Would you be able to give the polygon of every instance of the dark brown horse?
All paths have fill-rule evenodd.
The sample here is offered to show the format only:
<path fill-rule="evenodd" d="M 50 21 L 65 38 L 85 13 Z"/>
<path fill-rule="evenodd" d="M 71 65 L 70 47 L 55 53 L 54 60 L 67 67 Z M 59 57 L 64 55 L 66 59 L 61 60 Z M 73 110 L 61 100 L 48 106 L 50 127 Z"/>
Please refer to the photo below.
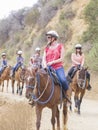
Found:
<path fill-rule="evenodd" d="M 55 120 L 56 118 L 57 126 L 57 130 L 60 130 L 60 124 L 59 113 L 58 104 L 60 103 L 61 91 L 60 86 L 58 85 L 54 85 L 54 84 L 51 77 L 49 75 L 45 70 L 38 70 L 34 68 L 28 68 L 27 72 L 26 73 L 26 97 L 29 98 L 32 96 L 32 91 L 36 97 L 37 98 L 34 98 L 36 110 L 37 121 L 36 122 L 36 130 L 39 130 L 40 128 L 41 117 L 43 108 L 47 107 L 51 109 L 52 111 L 52 116 L 51 120 L 52 126 L 52 130 L 55 130 Z M 67 107 L 66 102 L 64 99 L 63 106 L 63 126 L 64 126 L 63 130 L 66 130 L 67 116 Z"/>
<path fill-rule="evenodd" d="M 87 88 L 89 82 L 88 81 L 86 77 L 87 70 L 88 69 L 83 67 L 79 70 L 78 70 L 73 78 L 72 83 L 70 85 L 74 93 L 75 108 L 75 109 L 78 113 L 79 115 L 80 113 L 80 108 L 83 97 Z"/>
<path fill-rule="evenodd" d="M 2 91 L 3 93 L 4 86 L 4 82 L 6 79 L 7 83 L 7 86 L 6 84 L 7 88 L 7 92 L 8 92 L 8 88 L 10 76 L 11 66 L 10 65 L 6 67 L 5 67 L 0 77 L 0 84 L 2 87 Z"/>
<path fill-rule="evenodd" d="M 12 78 L 11 76 L 12 88 L 12 93 L 14 93 L 14 89 L 15 81 L 17 82 L 17 95 L 19 92 L 19 95 L 22 95 L 24 85 L 25 75 L 25 68 L 19 67 L 17 71 L 15 71 L 15 74 Z"/>

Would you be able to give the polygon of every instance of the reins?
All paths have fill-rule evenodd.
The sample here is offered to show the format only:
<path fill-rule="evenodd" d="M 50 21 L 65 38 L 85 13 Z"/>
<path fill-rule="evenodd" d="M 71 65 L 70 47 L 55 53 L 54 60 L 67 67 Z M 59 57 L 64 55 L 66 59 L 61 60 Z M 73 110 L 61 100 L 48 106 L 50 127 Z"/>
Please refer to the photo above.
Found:
<path fill-rule="evenodd" d="M 50 71 L 49 74 L 51 78 L 52 82 L 52 86 L 51 90 L 50 95 L 46 101 L 40 101 L 40 100 L 44 94 L 48 86 L 49 80 L 49 75 L 47 81 L 47 82 L 43 91 L 38 98 L 34 99 L 36 98 L 33 98 L 34 101 L 39 103 L 40 104 L 44 105 L 44 104 L 48 103 L 51 99 L 53 95 L 54 91 L 54 84 L 53 80 L 51 76 L 51 75 Z M 40 76 L 37 72 L 36 78 L 37 78 L 38 87 L 38 91 L 39 91 L 40 85 Z"/>
<path fill-rule="evenodd" d="M 34 99 L 32 99 L 36 102 L 38 102 L 44 94 L 48 86 L 49 80 L 49 75 L 46 83 L 46 85 L 43 91 L 38 98 Z M 37 76 L 38 76 L 38 75 L 37 74 Z"/>

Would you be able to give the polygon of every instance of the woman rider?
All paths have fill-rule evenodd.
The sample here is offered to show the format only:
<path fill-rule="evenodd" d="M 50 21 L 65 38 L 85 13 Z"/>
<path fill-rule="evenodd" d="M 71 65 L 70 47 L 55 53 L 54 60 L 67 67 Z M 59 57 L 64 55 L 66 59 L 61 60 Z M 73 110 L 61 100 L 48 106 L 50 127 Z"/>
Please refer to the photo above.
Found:
<path fill-rule="evenodd" d="M 7 62 L 6 53 L 3 52 L 2 55 L 1 63 L 0 72 L 0 77 L 2 73 L 4 69 L 5 68 L 6 68 L 8 63 Z"/>
<path fill-rule="evenodd" d="M 85 58 L 83 53 L 82 50 L 82 45 L 80 44 L 76 44 L 75 47 L 75 53 L 72 53 L 71 58 L 72 62 L 72 66 L 69 71 L 68 74 L 68 76 L 72 79 L 74 77 L 75 73 L 77 70 L 77 69 L 81 69 L 79 68 L 83 67 Z M 87 74 L 87 78 L 89 81 L 90 82 L 90 75 L 88 71 L 87 70 L 86 76 Z M 89 91 L 91 88 L 90 83 L 89 84 L 87 88 Z"/>
<path fill-rule="evenodd" d="M 55 71 L 62 86 L 62 87 L 65 91 L 66 97 L 67 95 L 70 100 L 71 92 L 71 91 L 68 85 L 65 75 L 64 66 L 63 68 L 64 56 L 65 52 L 63 44 L 57 42 L 57 40 L 59 36 L 57 32 L 53 30 L 50 31 L 46 33 L 48 43 L 47 44 L 47 45 L 44 50 L 43 61 L 43 67 L 45 68 L 49 67 L 48 66 L 53 68 Z"/>

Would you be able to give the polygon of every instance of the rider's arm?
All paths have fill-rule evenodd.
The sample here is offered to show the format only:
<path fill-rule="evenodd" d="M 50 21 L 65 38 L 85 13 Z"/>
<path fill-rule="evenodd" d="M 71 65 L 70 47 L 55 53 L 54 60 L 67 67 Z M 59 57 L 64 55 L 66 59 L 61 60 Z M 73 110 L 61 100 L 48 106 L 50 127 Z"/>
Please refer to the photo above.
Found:
<path fill-rule="evenodd" d="M 45 50 L 43 56 L 42 60 L 42 64 L 43 68 L 47 68 L 46 59 L 46 54 Z"/>
<path fill-rule="evenodd" d="M 84 61 L 85 59 L 84 54 L 82 54 L 82 58 L 81 65 L 82 67 L 84 65 Z"/>

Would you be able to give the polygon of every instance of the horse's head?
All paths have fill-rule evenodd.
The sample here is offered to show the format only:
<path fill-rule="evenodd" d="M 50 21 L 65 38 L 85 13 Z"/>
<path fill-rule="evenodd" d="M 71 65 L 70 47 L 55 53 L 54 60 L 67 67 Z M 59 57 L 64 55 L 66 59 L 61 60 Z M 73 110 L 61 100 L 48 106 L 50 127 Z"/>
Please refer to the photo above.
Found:
<path fill-rule="evenodd" d="M 38 69 L 36 68 L 28 67 L 26 70 L 25 76 L 26 80 L 25 78 L 26 84 L 26 93 L 25 94 L 26 98 L 29 98 L 30 99 L 32 95 L 34 88 L 36 85 L 36 73 Z"/>
<path fill-rule="evenodd" d="M 86 86 L 86 74 L 87 68 L 82 67 L 78 72 L 77 83 L 80 88 L 84 89 Z"/>

